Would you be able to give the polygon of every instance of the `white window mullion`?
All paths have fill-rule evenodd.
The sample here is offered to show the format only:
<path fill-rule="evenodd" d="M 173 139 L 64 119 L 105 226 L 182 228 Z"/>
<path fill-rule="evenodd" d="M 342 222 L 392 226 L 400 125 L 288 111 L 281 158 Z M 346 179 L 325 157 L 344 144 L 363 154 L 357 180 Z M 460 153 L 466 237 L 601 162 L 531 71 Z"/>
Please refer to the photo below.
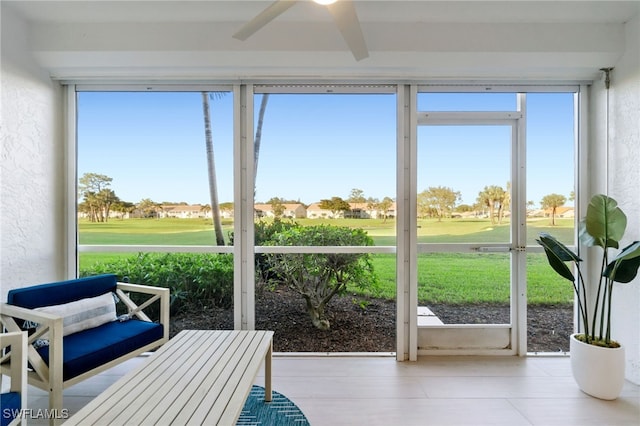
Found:
<path fill-rule="evenodd" d="M 397 144 L 397 226 L 396 230 L 397 238 L 397 254 L 396 258 L 397 278 L 397 301 L 396 326 L 397 330 L 396 357 L 397 361 L 417 361 L 417 272 L 416 231 L 417 227 L 416 206 L 417 193 L 415 189 L 417 181 L 416 166 L 416 124 L 417 93 L 416 86 L 403 85 L 398 87 L 397 96 L 397 121 L 398 125 Z"/>
<path fill-rule="evenodd" d="M 253 209 L 253 125 L 253 85 L 239 85 L 234 87 L 234 131 L 235 135 L 234 140 L 234 329 L 255 330 L 255 283 Z"/>
<path fill-rule="evenodd" d="M 397 93 L 397 136 L 396 195 L 397 216 L 396 221 L 397 249 L 396 264 L 396 361 L 406 361 L 409 357 L 409 324 L 411 313 L 408 295 L 410 286 L 408 272 L 406 267 L 409 245 L 409 239 L 407 221 L 407 206 L 408 178 L 409 174 L 405 166 L 405 160 L 408 147 L 409 126 L 408 121 L 410 105 L 409 87 L 405 85 L 399 85 Z"/>
<path fill-rule="evenodd" d="M 246 101 L 246 107 L 243 111 L 245 134 L 242 140 L 244 153 L 242 174 L 244 179 L 242 183 L 242 236 L 243 246 L 242 261 L 243 278 L 242 283 L 243 287 L 243 329 L 255 330 L 255 262 L 254 214 L 254 190 L 255 186 L 254 163 L 254 86 L 248 84 L 245 91 Z"/>
<path fill-rule="evenodd" d="M 417 176 L 417 143 L 418 115 L 417 111 L 418 107 L 418 90 L 416 85 L 410 85 L 409 112 L 409 129 L 408 146 L 410 147 L 404 168 L 410 172 L 409 184 L 408 188 L 405 188 L 405 194 L 408 190 L 408 221 L 406 224 L 409 230 L 408 234 L 410 239 L 409 244 L 409 274 L 410 278 L 409 295 L 409 305 L 411 310 L 410 321 L 409 340 L 410 344 L 409 361 L 417 361 L 418 349 L 418 327 L 417 322 L 418 292 L 417 285 L 418 281 L 417 238 L 417 195 L 418 191 Z"/>
<path fill-rule="evenodd" d="M 65 274 L 68 279 L 72 279 L 77 277 L 79 272 L 78 243 L 77 182 L 77 114 L 76 91 L 75 85 L 68 85 L 64 88 L 66 89 L 65 98 L 66 106 L 64 110 L 66 114 L 65 118 L 66 168 L 66 203 L 65 207 L 66 227 L 66 254 L 65 258 L 66 266 Z"/>
<path fill-rule="evenodd" d="M 512 243 L 515 249 L 512 253 L 512 298 L 511 302 L 512 310 L 512 322 L 514 326 L 512 341 L 516 343 L 516 355 L 525 356 L 527 352 L 527 289 L 526 262 L 527 258 L 526 245 L 526 148 L 526 94 L 520 93 L 517 96 L 517 109 L 523 115 L 516 123 L 513 136 L 515 142 L 514 146 L 515 154 L 513 160 L 512 184 L 511 193 L 512 228 L 513 236 Z"/>

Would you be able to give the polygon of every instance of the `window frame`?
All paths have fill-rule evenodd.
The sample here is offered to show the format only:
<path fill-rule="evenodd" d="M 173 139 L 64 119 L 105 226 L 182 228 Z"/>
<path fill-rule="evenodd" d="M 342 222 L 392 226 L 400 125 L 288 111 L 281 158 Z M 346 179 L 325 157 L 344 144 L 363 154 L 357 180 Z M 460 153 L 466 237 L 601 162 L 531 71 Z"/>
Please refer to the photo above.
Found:
<path fill-rule="evenodd" d="M 417 304 L 417 296 L 408 283 L 416 278 L 416 238 L 413 232 L 416 224 L 416 192 L 412 185 L 411 167 L 407 167 L 413 161 L 417 123 L 419 119 L 417 109 L 417 96 L 419 92 L 505 92 L 523 93 L 574 92 L 575 157 L 576 217 L 581 217 L 581 212 L 585 210 L 588 179 L 585 167 L 587 156 L 586 144 L 588 100 L 586 94 L 589 86 L 583 82 L 558 82 L 514 83 L 463 81 L 459 82 L 390 80 L 365 82 L 364 81 L 342 82 L 314 81 L 285 84 L 281 81 L 163 82 L 63 82 L 65 90 L 65 134 L 66 246 L 66 266 L 68 278 L 78 276 L 79 253 L 101 251 L 129 251 L 227 253 L 234 253 L 234 320 L 236 329 L 255 329 L 254 280 L 254 254 L 259 253 L 377 253 L 396 254 L 397 302 L 397 345 L 396 359 L 400 361 L 417 359 L 417 324 L 411 308 Z M 80 245 L 77 221 L 77 108 L 76 93 L 82 91 L 229 91 L 233 93 L 234 141 L 234 230 L 236 237 L 234 246 L 108 246 Z M 350 247 L 254 247 L 253 218 L 253 145 L 245 142 L 254 138 L 254 95 L 260 93 L 339 93 L 344 93 L 396 93 L 396 201 L 396 246 Z M 542 252 L 541 247 L 526 247 L 533 252 Z"/>

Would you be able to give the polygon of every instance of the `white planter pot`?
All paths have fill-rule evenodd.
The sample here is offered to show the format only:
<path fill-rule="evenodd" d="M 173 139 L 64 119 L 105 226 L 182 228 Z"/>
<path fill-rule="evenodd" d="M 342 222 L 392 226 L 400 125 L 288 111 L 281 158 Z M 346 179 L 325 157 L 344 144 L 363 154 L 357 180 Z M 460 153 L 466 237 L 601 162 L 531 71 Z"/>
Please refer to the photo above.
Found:
<path fill-rule="evenodd" d="M 616 399 L 620 394 L 624 384 L 625 358 L 625 351 L 622 345 L 618 348 L 605 348 L 587 344 L 575 339 L 576 333 L 570 337 L 570 355 L 572 371 L 575 380 L 582 391 L 594 397 L 606 400 Z"/>

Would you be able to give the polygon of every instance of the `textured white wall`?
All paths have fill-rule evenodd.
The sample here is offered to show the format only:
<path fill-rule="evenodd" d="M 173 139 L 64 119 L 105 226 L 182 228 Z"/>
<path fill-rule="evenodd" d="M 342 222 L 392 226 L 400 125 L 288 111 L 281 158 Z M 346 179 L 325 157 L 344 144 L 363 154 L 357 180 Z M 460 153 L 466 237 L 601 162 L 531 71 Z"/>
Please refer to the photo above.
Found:
<path fill-rule="evenodd" d="M 602 64 L 602 67 L 611 66 L 615 67 L 611 74 L 611 86 L 609 91 L 610 121 L 608 164 L 609 174 L 608 179 L 604 160 L 607 156 L 606 147 L 606 93 L 604 79 L 593 84 L 591 95 L 591 127 L 589 166 L 589 193 L 605 193 L 608 187 L 609 195 L 616 199 L 628 218 L 626 238 L 622 243 L 623 247 L 635 240 L 640 240 L 640 156 L 640 17 L 636 17 L 625 25 L 625 54 L 616 64 Z M 628 380 L 640 384 L 640 278 L 636 278 L 633 282 L 626 284 L 616 284 L 613 301 L 612 330 L 614 339 L 618 340 L 626 346 L 626 376 Z"/>
<path fill-rule="evenodd" d="M 1 159 L 0 200 L 2 204 L 0 211 L 0 300 L 5 301 L 7 291 L 12 288 L 64 278 L 65 261 L 64 222 L 63 214 L 64 200 L 64 166 L 62 130 L 62 90 L 32 59 L 26 44 L 28 39 L 24 22 L 2 6 L 1 27 L 2 34 L 1 51 Z"/>
<path fill-rule="evenodd" d="M 610 92 L 611 118 L 611 127 L 610 140 L 612 141 L 610 157 L 610 192 L 619 202 L 628 217 L 627 236 L 624 246 L 634 240 L 640 240 L 640 58 L 640 16 L 636 17 L 626 24 L 626 49 L 623 58 L 615 65 Z M 632 283 L 617 286 L 614 293 L 615 313 L 612 321 L 616 331 L 617 338 L 626 345 L 626 378 L 640 385 L 640 278 L 636 278 Z"/>

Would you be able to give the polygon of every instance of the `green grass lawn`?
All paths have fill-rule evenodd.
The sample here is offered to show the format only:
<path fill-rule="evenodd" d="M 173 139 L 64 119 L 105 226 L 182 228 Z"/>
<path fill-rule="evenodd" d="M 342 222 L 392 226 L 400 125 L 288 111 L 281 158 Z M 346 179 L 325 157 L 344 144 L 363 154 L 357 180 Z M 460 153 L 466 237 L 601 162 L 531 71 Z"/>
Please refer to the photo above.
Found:
<path fill-rule="evenodd" d="M 165 219 L 138 219 L 114 220 L 104 223 L 94 223 L 86 221 L 79 221 L 79 236 L 80 244 L 95 245 L 215 245 L 215 237 L 211 221 L 203 219 L 183 219 L 167 218 Z M 223 233 L 228 243 L 228 232 L 233 231 L 233 223 L 223 223 Z"/>
<path fill-rule="evenodd" d="M 509 255 L 501 253 L 431 253 L 420 255 L 418 263 L 418 298 L 423 302 L 471 303 L 475 302 L 506 303 L 509 299 Z M 215 243 L 211 222 L 203 219 L 129 219 L 98 223 L 79 221 L 80 244 L 105 245 L 211 245 Z M 508 241 L 509 224 L 493 225 L 486 219 L 452 219 L 439 221 L 435 220 L 419 220 L 418 239 L 420 243 L 450 243 L 471 242 L 488 243 Z M 569 282 L 558 277 L 550 268 L 543 253 L 528 253 L 527 261 L 528 300 L 530 304 L 547 304 L 572 303 L 573 291 Z M 362 228 L 372 237 L 376 245 L 396 245 L 395 220 L 353 219 L 303 219 L 296 221 L 304 225 L 327 224 Z M 378 286 L 366 290 L 350 288 L 350 293 L 396 299 L 396 259 L 394 254 L 376 254 L 371 256 L 380 282 Z M 573 241 L 573 220 L 560 218 L 556 226 L 550 227 L 548 218 L 528 221 L 528 244 L 534 245 L 538 232 L 550 232 L 567 242 Z M 130 253 L 80 253 L 80 270 L 87 269 L 92 263 L 109 261 L 118 257 L 134 255 Z M 224 223 L 223 227 L 226 240 L 233 229 L 233 223 Z"/>

